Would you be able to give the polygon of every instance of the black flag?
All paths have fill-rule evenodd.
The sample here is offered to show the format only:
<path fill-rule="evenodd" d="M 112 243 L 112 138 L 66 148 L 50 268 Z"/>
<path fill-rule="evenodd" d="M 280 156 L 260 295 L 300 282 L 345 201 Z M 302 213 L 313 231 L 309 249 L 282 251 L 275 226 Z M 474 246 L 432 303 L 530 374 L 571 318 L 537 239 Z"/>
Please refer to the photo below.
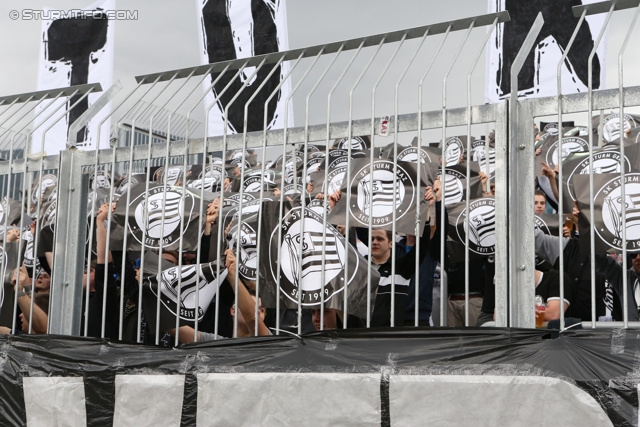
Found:
<path fill-rule="evenodd" d="M 573 15 L 572 7 L 582 4 L 581 0 L 530 0 L 526 1 L 516 0 L 496 0 L 495 10 L 507 10 L 512 20 L 501 25 L 501 29 L 497 31 L 495 43 L 498 47 L 499 67 L 495 76 L 491 76 L 496 93 L 489 94 L 493 97 L 505 98 L 511 91 L 511 81 L 510 74 L 512 65 L 525 39 L 537 16 L 541 12 L 544 19 L 544 25 L 534 44 L 541 49 L 546 46 L 542 41 L 554 40 L 546 44 L 556 43 L 560 51 L 564 51 L 580 18 Z M 574 43 L 569 51 L 566 65 L 574 81 L 580 81 L 585 88 L 588 84 L 588 59 L 597 34 L 593 34 L 588 22 L 584 21 L 579 30 Z M 535 95 L 539 89 L 539 80 L 541 63 L 538 49 L 532 49 L 526 59 L 522 69 L 518 76 L 518 90 L 521 95 Z M 593 59 L 593 89 L 600 89 L 601 81 L 600 59 L 596 54 Z M 552 61 L 556 67 L 558 61 Z"/>
<path fill-rule="evenodd" d="M 89 83 L 89 64 L 95 59 L 91 56 L 105 47 L 107 43 L 107 36 L 108 22 L 107 15 L 100 11 L 95 11 L 88 20 L 86 16 L 79 16 L 68 19 L 58 19 L 53 21 L 48 30 L 48 41 L 46 45 L 48 61 L 68 61 L 71 65 L 69 86 L 81 85 Z M 69 101 L 69 106 L 79 102 L 69 113 L 68 123 L 70 127 L 88 108 L 88 98 L 80 99 L 81 95 L 74 95 Z M 87 135 L 86 126 L 78 132 L 78 142 L 84 142 Z"/>
<path fill-rule="evenodd" d="M 220 78 L 220 73 L 212 73 L 211 80 L 216 82 L 212 90 L 216 96 L 216 101 L 223 113 L 228 110 L 228 124 L 232 132 L 238 133 L 243 131 L 245 103 L 255 95 L 257 88 L 263 88 L 253 101 L 247 117 L 247 128 L 248 132 L 263 130 L 265 118 L 269 129 L 277 118 L 277 107 L 280 97 L 280 88 L 282 65 L 276 64 L 277 68 L 273 74 L 269 75 L 274 66 L 270 65 L 260 68 L 255 75 L 255 81 L 242 90 L 249 75 L 244 74 L 233 79 L 235 72 L 226 72 Z M 212 63 L 239 58 L 234 44 L 246 35 L 235 34 L 232 25 L 238 17 L 229 12 L 230 2 L 224 1 L 207 1 L 202 8 L 202 35 L 208 60 Z M 251 0 L 251 14 L 253 22 L 249 36 L 250 51 L 256 56 L 279 51 L 279 45 L 276 21 L 273 11 L 275 6 L 271 1 Z M 267 97 L 277 90 L 277 94 L 267 101 Z M 235 94 L 241 94 L 238 99 L 233 98 Z"/>

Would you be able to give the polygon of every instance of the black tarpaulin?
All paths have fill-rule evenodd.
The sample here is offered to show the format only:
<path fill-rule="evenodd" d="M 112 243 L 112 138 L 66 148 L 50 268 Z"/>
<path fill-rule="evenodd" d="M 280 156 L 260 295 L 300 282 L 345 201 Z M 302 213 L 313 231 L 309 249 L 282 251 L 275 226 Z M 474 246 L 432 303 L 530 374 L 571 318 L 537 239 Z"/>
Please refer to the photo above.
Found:
<path fill-rule="evenodd" d="M 227 340 L 194 344 L 174 349 L 111 342 L 104 340 L 55 336 L 0 336 L 0 425 L 22 425 L 43 415 L 64 417 L 66 412 L 85 411 L 87 425 L 114 425 L 114 416 L 133 421 L 137 415 L 153 420 L 155 405 L 165 409 L 175 404 L 174 416 L 185 426 L 203 422 L 214 425 L 233 421 L 239 425 L 276 419 L 291 423 L 344 421 L 347 416 L 355 424 L 395 425 L 433 418 L 452 423 L 468 422 L 458 405 L 485 405 L 474 415 L 475 425 L 488 425 L 498 419 L 509 425 L 531 425 L 529 410 L 556 415 L 555 422 L 570 416 L 577 422 L 584 416 L 588 425 L 637 425 L 638 387 L 640 380 L 640 335 L 632 330 L 570 330 L 551 340 L 549 331 L 490 328 L 469 328 L 462 330 L 443 328 L 397 328 L 393 330 L 374 329 L 318 332 L 301 337 L 281 336 Z M 415 404 L 427 409 L 449 394 L 459 396 L 424 413 L 415 409 Z M 523 408 L 501 407 L 501 399 L 509 398 L 521 401 Z M 143 391 L 152 384 L 168 402 L 162 402 Z M 61 390 L 69 390 L 68 396 L 84 396 L 84 408 L 73 399 L 65 400 Z M 33 397 L 33 385 L 44 390 L 38 399 Z M 426 394 L 407 399 L 407 395 L 423 389 Z M 60 377 L 62 382 L 48 390 L 49 382 Z M 528 392 L 542 389 L 542 394 Z M 138 407 L 138 414 L 128 411 Z"/>

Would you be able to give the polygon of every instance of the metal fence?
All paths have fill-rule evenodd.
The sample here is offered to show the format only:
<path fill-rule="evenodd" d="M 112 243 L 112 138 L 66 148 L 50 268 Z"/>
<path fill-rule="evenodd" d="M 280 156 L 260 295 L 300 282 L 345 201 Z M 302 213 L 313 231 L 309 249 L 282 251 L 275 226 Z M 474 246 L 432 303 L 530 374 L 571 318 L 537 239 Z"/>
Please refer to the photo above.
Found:
<path fill-rule="evenodd" d="M 201 340 L 204 332 L 217 336 L 268 333 L 303 333 L 315 315 L 316 327 L 423 326 L 433 312 L 440 312 L 435 324 L 446 325 L 450 290 L 442 279 L 439 306 L 427 307 L 433 299 L 434 273 L 451 278 L 450 245 L 461 245 L 462 279 L 455 279 L 464 305 L 464 325 L 474 326 L 469 310 L 476 293 L 469 285 L 479 275 L 487 275 L 487 288 L 495 293 L 495 326 L 534 327 L 534 120 L 554 115 L 561 124 L 565 115 L 584 112 L 590 124 L 593 113 L 615 107 L 624 118 L 624 108 L 638 105 L 637 87 L 624 88 L 620 61 L 619 89 L 518 101 L 517 76 L 544 23 L 539 16 L 512 66 L 511 100 L 483 105 L 477 66 L 495 26 L 510 20 L 504 12 L 296 50 L 136 77 L 137 86 L 128 92 L 111 87 L 103 97 L 113 105 L 98 129 L 111 126 L 111 149 L 76 151 L 76 132 L 69 130 L 68 149 L 52 157 L 12 139 L 0 167 L 3 195 L 16 198 L 15 183 L 21 183 L 23 219 L 18 225 L 24 235 L 15 242 L 3 241 L 5 290 L 1 313 L 8 313 L 15 331 L 18 310 L 29 313 L 27 331 L 44 318 L 47 332 L 152 342 Z M 35 109 L 61 97 L 84 96 L 101 89 L 96 84 L 1 98 L 0 127 L 28 139 L 40 122 L 30 114 L 63 118 L 72 106 Z M 52 269 L 48 314 L 38 320 L 35 286 L 24 295 L 11 285 L 11 275 L 25 260 L 35 283 L 39 264 Z M 606 23 L 615 11 L 638 6 L 638 1 L 617 1 L 573 8 L 582 23 L 586 15 L 606 12 Z M 596 252 L 591 243 L 591 327 L 618 325 L 614 322 L 596 322 Z M 284 129 L 254 131 L 267 126 L 271 102 L 284 104 Z M 628 277 L 623 274 L 620 300 L 624 309 L 623 326 L 630 327 Z M 560 301 L 564 298 L 565 247 L 559 237 Z M 209 136 L 209 118 L 216 112 L 223 118 L 223 135 Z M 632 205 L 622 203 L 622 242 L 627 242 L 626 226 Z M 56 191 L 47 193 L 46 172 L 56 171 Z M 101 204 L 117 202 L 114 210 L 105 209 L 106 221 L 96 220 Z M 389 268 L 374 261 L 385 248 L 389 247 Z M 38 218 L 31 240 L 26 240 L 28 217 Z M 86 124 L 100 109 L 89 110 L 73 128 Z M 592 160 L 597 142 L 589 125 L 589 155 Z M 582 236 L 595 236 L 594 204 L 591 196 L 591 232 Z M 203 101 L 212 92 L 215 98 L 201 118 Z M 5 237 L 11 225 L 6 199 L 4 221 Z M 589 162 L 590 195 L 594 195 L 593 178 L 597 173 Z M 561 154 L 566 143 L 562 130 L 556 146 Z M 627 269 L 627 246 L 622 243 L 623 270 Z M 226 264 L 235 257 L 237 266 L 230 274 Z M 269 84 L 269 77 L 281 73 L 279 84 Z M 398 231 L 404 235 L 404 247 L 395 243 Z M 567 210 L 558 209 L 558 221 L 562 225 Z M 439 237 L 449 221 L 449 239 Z M 266 319 L 261 321 L 261 298 L 266 306 Z M 620 168 L 622 183 L 631 169 Z M 483 188 L 478 172 L 489 176 Z M 565 194 L 559 192 L 558 206 L 563 207 Z M 565 171 L 560 167 L 557 179 L 562 184 Z M 619 143 L 619 154 L 624 159 L 625 143 Z M 23 253 L 31 246 L 31 262 Z M 560 326 L 564 328 L 564 312 L 560 311 Z M 637 8 L 628 35 L 635 27 Z M 629 37 L 618 55 L 622 59 Z M 557 92 L 562 93 L 559 71 Z"/>

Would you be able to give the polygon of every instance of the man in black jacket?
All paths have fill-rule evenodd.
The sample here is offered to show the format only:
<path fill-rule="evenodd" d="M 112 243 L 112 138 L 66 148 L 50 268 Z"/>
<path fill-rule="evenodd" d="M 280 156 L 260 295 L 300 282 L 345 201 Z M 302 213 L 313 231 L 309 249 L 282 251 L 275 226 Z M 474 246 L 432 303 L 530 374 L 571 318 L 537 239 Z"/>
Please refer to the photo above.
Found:
<path fill-rule="evenodd" d="M 395 239 L 390 231 L 375 229 L 371 230 L 371 239 L 370 258 L 372 267 L 378 270 L 380 278 L 374 309 L 371 321 L 371 327 L 391 326 L 391 319 L 394 319 L 393 326 L 403 326 L 405 316 L 410 280 L 415 273 L 416 261 L 421 263 L 428 253 L 435 260 L 439 260 L 440 254 L 440 239 L 446 236 L 446 228 L 444 233 L 440 233 L 441 216 L 441 186 L 440 179 L 435 179 L 433 187 L 427 187 L 425 198 L 431 206 L 435 205 L 435 224 L 430 225 L 430 218 L 426 219 L 425 228 L 420 241 L 420 253 L 417 261 L 414 247 L 407 253 L 396 253 L 396 258 L 392 259 L 392 249 Z M 392 272 L 393 264 L 395 264 L 394 286 L 392 290 Z M 448 218 L 445 210 L 446 225 L 448 229 Z"/>

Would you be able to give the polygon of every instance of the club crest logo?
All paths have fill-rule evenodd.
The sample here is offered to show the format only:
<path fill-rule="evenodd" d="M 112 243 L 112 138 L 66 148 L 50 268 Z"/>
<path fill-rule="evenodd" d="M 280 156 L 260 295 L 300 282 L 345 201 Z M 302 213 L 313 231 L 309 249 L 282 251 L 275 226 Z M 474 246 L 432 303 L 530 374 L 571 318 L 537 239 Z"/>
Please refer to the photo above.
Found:
<path fill-rule="evenodd" d="M 588 142 L 581 138 L 577 137 L 566 137 L 562 139 L 562 157 L 559 161 L 559 141 L 554 142 L 548 149 L 546 159 L 546 163 L 552 167 L 561 163 L 572 153 L 587 152 L 589 149 Z"/>
<path fill-rule="evenodd" d="M 276 185 L 276 172 L 273 170 L 265 170 L 264 175 L 259 171 L 252 173 L 246 177 L 243 183 L 243 191 L 248 192 L 259 192 L 262 186 L 265 190 L 269 190 L 273 189 Z M 293 181 L 293 174 L 292 176 L 291 176 Z"/>
<path fill-rule="evenodd" d="M 213 164 L 215 165 L 208 165 L 200 174 L 198 178 L 190 181 L 187 183 L 187 187 L 195 189 L 200 190 L 204 187 L 205 190 L 211 192 L 220 190 L 220 185 L 222 181 L 224 176 L 226 175 L 221 165 Z"/>
<path fill-rule="evenodd" d="M 105 171 L 98 171 L 90 176 L 91 185 L 91 189 L 94 190 L 98 188 L 105 188 L 107 189 L 111 188 L 111 177 L 109 173 Z"/>
<path fill-rule="evenodd" d="M 496 154 L 494 148 L 486 148 L 484 140 L 475 140 L 472 144 L 473 161 L 477 163 L 480 170 L 485 172 L 489 169 L 489 175 L 492 176 L 495 170 L 495 164 Z"/>
<path fill-rule="evenodd" d="M 556 123 L 549 123 L 545 125 L 542 131 L 544 133 L 549 134 L 547 135 L 552 135 L 554 136 L 558 134 L 558 124 Z"/>
<path fill-rule="evenodd" d="M 325 162 L 325 158 L 324 154 L 320 153 L 313 153 L 317 155 L 313 155 L 307 162 L 307 175 L 320 171 Z"/>
<path fill-rule="evenodd" d="M 294 178 L 298 172 L 298 168 L 303 162 L 302 157 L 296 154 L 294 157 L 288 156 L 284 164 L 284 183 L 290 184 L 293 182 Z"/>
<path fill-rule="evenodd" d="M 466 178 L 465 175 L 455 170 L 449 169 L 445 169 L 444 190 L 444 197 L 445 205 L 461 202 L 464 199 Z M 441 176 L 441 171 L 439 171 L 437 176 Z"/>
<path fill-rule="evenodd" d="M 293 185 L 295 184 L 290 184 L 285 186 L 284 185 L 283 190 L 282 190 L 285 196 L 290 196 L 295 195 L 302 194 L 304 190 L 304 186 L 301 184 Z"/>
<path fill-rule="evenodd" d="M 415 199 L 415 185 L 407 172 L 401 165 L 397 165 L 397 174 L 394 175 L 393 161 L 379 160 L 373 163 L 373 173 L 369 165 L 365 166 L 357 172 L 351 183 L 352 194 L 356 195 L 355 200 L 349 201 L 349 209 L 353 217 L 363 226 L 369 226 L 369 215 L 372 215 L 372 225 L 377 226 L 392 225 L 394 210 L 396 221 L 406 215 L 410 207 L 414 205 Z"/>
<path fill-rule="evenodd" d="M 305 209 L 303 218 L 302 208 L 293 208 L 283 219 L 282 228 L 276 228 L 270 237 L 270 262 L 272 277 L 277 281 L 278 254 L 280 258 L 280 290 L 292 301 L 297 302 L 299 295 L 304 306 L 319 305 L 322 301 L 322 280 L 324 272 L 324 301 L 328 301 L 343 290 L 346 286 L 332 284 L 336 279 L 340 283 L 344 283 L 343 269 L 346 261 L 345 244 L 344 240 L 337 230 L 329 224 L 324 229 L 322 216 L 309 209 Z M 352 268 L 352 275 L 348 281 L 352 280 L 358 268 L 358 261 Z M 281 244 L 278 248 L 278 232 L 282 233 Z"/>
<path fill-rule="evenodd" d="M 342 185 L 346 175 L 346 166 L 330 170 L 327 176 L 327 181 L 323 185 L 322 189 L 325 194 L 329 195 L 334 193 L 342 188 Z"/>
<path fill-rule="evenodd" d="M 225 197 L 223 201 L 223 207 L 236 206 L 239 204 L 240 197 L 240 193 L 235 193 L 227 197 Z M 243 203 L 249 202 L 250 201 L 255 200 L 255 196 L 251 194 L 247 193 L 243 193 L 242 196 Z"/>
<path fill-rule="evenodd" d="M 469 238 L 469 249 L 474 252 L 483 255 L 490 255 L 495 253 L 495 200 L 487 197 L 471 201 L 469 208 L 469 230 L 467 230 L 466 219 L 466 208 L 462 211 L 457 219 L 457 227 L 458 237 L 462 243 L 465 241 L 465 235 L 468 234 Z"/>
<path fill-rule="evenodd" d="M 43 227 L 47 226 L 52 230 L 53 230 L 55 226 L 57 207 L 57 203 L 58 202 L 54 201 L 49 204 L 49 205 L 45 211 L 43 221 Z"/>
<path fill-rule="evenodd" d="M 456 165 L 461 163 L 463 159 L 465 151 L 464 146 L 460 138 L 456 137 L 451 137 L 446 141 L 445 146 L 445 164 L 447 167 Z"/>
<path fill-rule="evenodd" d="M 243 201 L 242 206 L 242 210 L 241 214 L 243 218 L 248 215 L 255 213 L 257 213 L 262 205 L 262 202 L 272 201 L 272 198 L 263 198 L 262 200 L 253 198 L 254 199 Z M 224 217 L 225 219 L 224 223 L 226 224 L 230 221 L 237 221 L 239 214 L 240 204 L 238 203 L 230 207 L 230 208 Z"/>
<path fill-rule="evenodd" d="M 167 170 L 166 175 L 167 173 L 166 180 L 167 180 L 166 185 L 173 186 L 180 180 L 183 174 L 183 166 L 169 166 L 166 170 Z M 161 168 L 156 172 L 154 180 L 159 183 L 164 183 L 165 176 L 165 168 Z"/>
<path fill-rule="evenodd" d="M 352 150 L 364 150 L 368 148 L 368 143 L 361 137 L 357 136 L 349 139 L 347 137 L 337 140 L 333 147 L 340 149 L 347 150 L 350 146 Z"/>
<path fill-rule="evenodd" d="M 418 159 L 418 147 L 407 147 L 400 152 L 397 156 L 397 160 L 406 162 L 417 163 Z M 424 150 L 420 149 L 420 163 L 423 164 L 427 163 L 431 163 L 432 161 L 428 153 Z"/>
<path fill-rule="evenodd" d="M 349 157 L 346 155 L 342 155 L 344 156 L 332 157 L 332 160 L 329 165 L 329 169 L 334 169 L 342 167 L 347 167 L 349 164 Z"/>
<path fill-rule="evenodd" d="M 629 115 L 625 114 L 622 127 L 620 121 L 620 114 L 611 114 L 604 119 L 603 124 L 603 139 L 608 143 L 613 142 L 620 139 L 621 132 L 621 128 L 623 128 L 623 133 L 637 126 L 635 120 Z"/>
<path fill-rule="evenodd" d="M 627 249 L 636 252 L 640 250 L 640 173 L 632 173 L 625 176 L 625 196 L 622 198 L 622 182 L 620 177 L 615 178 L 606 183 L 595 195 L 595 204 L 603 207 L 600 212 L 597 208 L 595 214 L 596 233 L 607 245 L 615 249 L 622 250 L 623 214 L 623 207 L 625 209 Z"/>
<path fill-rule="evenodd" d="M 612 174 L 621 173 L 621 157 L 619 152 L 611 150 L 604 150 L 593 154 L 593 174 Z M 568 188 L 569 194 L 572 200 L 576 200 L 575 191 L 573 185 L 573 180 L 575 175 L 588 175 L 590 172 L 589 158 L 587 157 L 573 168 L 573 170 L 569 175 L 567 182 L 569 183 Z M 631 167 L 629 159 L 625 156 L 625 172 L 631 172 Z"/>
<path fill-rule="evenodd" d="M 236 226 L 231 229 L 230 234 L 232 238 L 229 245 L 234 251 L 237 249 L 235 245 L 239 246 L 240 251 L 237 264 L 238 266 L 238 270 L 242 277 L 251 280 L 256 280 L 257 274 L 257 234 L 253 227 L 244 222 L 240 226 L 240 234 L 238 240 L 238 227 Z M 239 240 L 239 245 L 237 244 Z"/>
<path fill-rule="evenodd" d="M 24 253 L 24 265 L 29 269 L 34 269 L 34 263 L 37 269 L 40 265 L 39 259 L 36 257 L 34 257 L 34 237 L 30 230 L 29 226 L 25 226 L 27 227 L 23 228 L 22 237 L 26 242 Z"/>
<path fill-rule="evenodd" d="M 188 192 L 183 193 L 181 188 L 158 186 L 149 189 L 148 194 L 141 194 L 130 204 L 134 209 L 134 214 L 129 223 L 130 232 L 138 242 L 149 248 L 159 248 L 161 243 L 165 248 L 179 241 L 181 237 L 179 233 L 181 218 L 185 217 L 184 226 L 184 232 L 188 229 L 190 220 L 194 207 L 193 196 Z"/>
<path fill-rule="evenodd" d="M 207 275 L 200 264 L 195 266 L 177 267 L 173 267 L 163 271 L 156 276 L 157 282 L 160 289 L 160 299 L 167 310 L 175 316 L 178 307 L 180 319 L 188 321 L 201 320 L 211 301 L 217 290 L 217 280 L 215 280 L 215 273 L 209 271 Z M 157 287 L 150 284 L 147 284 L 156 298 L 158 295 Z M 199 287 L 198 298 L 199 305 L 196 305 L 196 291 Z M 221 274 L 221 281 L 226 277 L 226 269 Z M 211 270 L 211 267 L 205 264 L 204 269 Z"/>
<path fill-rule="evenodd" d="M 122 180 L 120 184 L 117 189 L 118 194 L 123 194 L 129 188 L 134 186 L 138 184 L 139 182 L 137 178 L 133 176 L 129 176 Z"/>
<path fill-rule="evenodd" d="M 324 217 L 326 211 L 326 215 L 329 215 L 330 210 L 331 210 L 327 202 L 327 206 L 325 210 L 325 204 L 324 206 L 325 201 L 324 200 L 314 199 L 308 203 L 306 207 L 310 210 L 314 212 L 322 217 Z"/>
<path fill-rule="evenodd" d="M 39 201 L 41 202 L 48 201 L 42 199 L 45 195 L 49 194 L 48 200 L 51 200 L 55 198 L 55 190 L 58 184 L 58 180 L 56 176 L 51 174 L 46 174 L 35 185 L 32 195 L 32 202 L 35 206 Z"/>
<path fill-rule="evenodd" d="M 242 165 L 243 152 L 245 157 L 244 163 L 246 169 L 252 167 L 249 157 L 251 156 L 250 153 L 245 153 L 243 149 L 232 150 L 234 151 L 228 156 L 228 162 L 239 167 Z"/>

